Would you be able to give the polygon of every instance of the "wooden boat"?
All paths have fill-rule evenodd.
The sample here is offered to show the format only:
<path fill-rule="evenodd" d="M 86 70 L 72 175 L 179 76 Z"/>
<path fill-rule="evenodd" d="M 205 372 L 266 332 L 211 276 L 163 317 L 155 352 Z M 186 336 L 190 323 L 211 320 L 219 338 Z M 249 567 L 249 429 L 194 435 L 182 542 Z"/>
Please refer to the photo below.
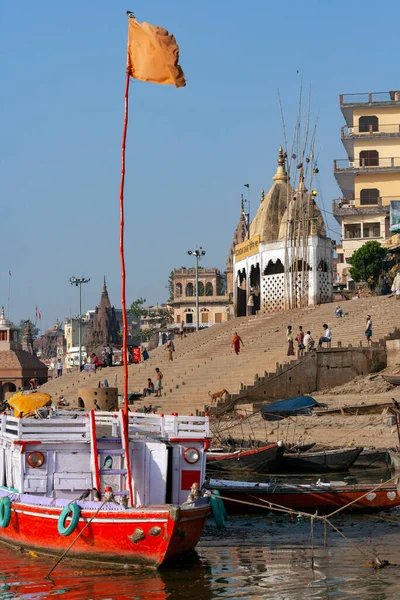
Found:
<path fill-rule="evenodd" d="M 82 560 L 159 565 L 169 558 L 194 548 L 199 540 L 209 512 L 209 499 L 201 490 L 205 474 L 205 449 L 208 445 L 209 431 L 208 417 L 147 415 L 140 413 L 114 413 L 91 411 L 87 414 L 51 411 L 52 418 L 37 420 L 33 418 L 15 418 L 5 414 L 1 415 L 0 492 L 0 541 L 46 554 L 62 554 L 76 540 L 68 555 Z"/>
<path fill-rule="evenodd" d="M 389 469 L 392 467 L 390 452 L 386 450 L 372 449 L 364 449 L 358 456 L 353 464 L 351 468 L 358 469 L 374 468 Z"/>
<path fill-rule="evenodd" d="M 382 373 L 382 378 L 387 382 L 393 385 L 400 385 L 400 373 L 391 373 L 385 372 L 387 373 Z"/>
<path fill-rule="evenodd" d="M 289 416 L 304 415 L 311 414 L 314 407 L 319 407 L 319 403 L 315 401 L 315 399 L 310 396 L 299 396 L 293 398 L 281 400 L 263 406 L 260 410 L 261 415 L 264 420 L 271 421 L 280 420 Z"/>
<path fill-rule="evenodd" d="M 250 471 L 260 473 L 271 473 L 276 472 L 283 453 L 283 446 L 282 442 L 277 442 L 260 448 L 244 449 L 240 449 L 234 452 L 207 452 L 206 457 L 207 471 L 227 471 L 231 472 L 238 471 Z"/>
<path fill-rule="evenodd" d="M 310 442 L 312 443 L 304 444 L 295 444 L 289 447 L 285 445 L 285 452 L 290 454 L 295 453 L 295 454 L 307 452 L 316 446 L 316 442 Z"/>
<path fill-rule="evenodd" d="M 280 473 L 294 473 L 313 472 L 322 473 L 332 471 L 347 471 L 352 465 L 362 451 L 362 447 L 356 448 L 347 448 L 330 450 L 326 450 L 315 452 L 306 452 L 297 454 L 289 453 L 285 453 L 282 458 L 280 464 Z"/>
<path fill-rule="evenodd" d="M 388 408 L 392 406 L 392 402 L 387 402 L 383 403 L 363 404 L 351 405 L 333 408 L 318 408 L 313 411 L 315 415 L 320 416 L 325 416 L 340 415 L 344 416 L 349 415 L 353 416 L 369 414 L 380 414 L 383 412 L 388 410 Z"/>
<path fill-rule="evenodd" d="M 290 509 L 313 513 L 317 510 L 320 514 L 333 512 L 336 508 L 342 508 L 351 502 L 358 500 L 346 509 L 346 512 L 370 512 L 384 510 L 400 505 L 400 498 L 397 482 L 393 484 L 388 484 L 378 490 L 372 491 L 376 486 L 363 484 L 347 485 L 343 482 L 320 483 L 307 485 L 303 484 L 286 484 L 274 482 L 266 483 L 257 483 L 211 479 L 207 484 L 208 488 L 219 492 L 229 513 L 249 513 L 268 508 L 268 502 Z"/>

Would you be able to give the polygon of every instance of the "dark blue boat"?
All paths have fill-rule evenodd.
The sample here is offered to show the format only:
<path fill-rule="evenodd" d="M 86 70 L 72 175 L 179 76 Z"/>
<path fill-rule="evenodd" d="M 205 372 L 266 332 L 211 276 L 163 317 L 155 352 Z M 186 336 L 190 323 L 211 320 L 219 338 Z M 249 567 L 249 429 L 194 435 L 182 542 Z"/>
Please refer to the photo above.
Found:
<path fill-rule="evenodd" d="M 261 414 L 264 419 L 270 421 L 280 420 L 288 416 L 303 415 L 311 414 L 313 408 L 319 406 L 318 402 L 310 396 L 300 396 L 271 403 L 261 408 Z"/>

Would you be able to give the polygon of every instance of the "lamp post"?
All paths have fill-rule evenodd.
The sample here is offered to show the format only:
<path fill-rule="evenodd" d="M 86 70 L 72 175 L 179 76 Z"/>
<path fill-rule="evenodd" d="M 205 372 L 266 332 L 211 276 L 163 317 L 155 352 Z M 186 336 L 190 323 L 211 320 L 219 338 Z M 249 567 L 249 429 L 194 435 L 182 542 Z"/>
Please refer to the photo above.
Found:
<path fill-rule="evenodd" d="M 79 305 L 78 328 L 78 335 L 79 357 L 79 373 L 81 369 L 82 360 L 82 356 L 81 346 L 82 348 L 81 339 L 81 314 L 82 310 L 81 305 L 82 305 L 81 294 L 81 285 L 90 282 L 90 278 L 87 279 L 83 278 L 77 278 L 74 276 L 69 279 L 71 285 L 78 287 L 79 285 Z"/>
<path fill-rule="evenodd" d="M 205 250 L 201 247 L 193 251 L 189 250 L 187 252 L 189 256 L 194 256 L 196 261 L 195 266 L 196 293 L 196 333 L 199 329 L 199 300 L 198 289 L 199 285 L 198 276 L 198 263 L 200 258 L 206 254 Z"/>

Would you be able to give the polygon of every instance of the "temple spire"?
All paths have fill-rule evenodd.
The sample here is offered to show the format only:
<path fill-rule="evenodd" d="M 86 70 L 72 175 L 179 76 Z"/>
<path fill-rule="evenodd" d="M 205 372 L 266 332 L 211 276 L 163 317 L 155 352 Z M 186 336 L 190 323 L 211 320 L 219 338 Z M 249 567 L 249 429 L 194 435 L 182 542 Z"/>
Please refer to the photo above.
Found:
<path fill-rule="evenodd" d="M 283 149 L 281 145 L 279 148 L 278 159 L 278 166 L 276 174 L 271 178 L 275 181 L 288 181 L 288 177 L 285 168 L 285 154 L 283 153 Z"/>

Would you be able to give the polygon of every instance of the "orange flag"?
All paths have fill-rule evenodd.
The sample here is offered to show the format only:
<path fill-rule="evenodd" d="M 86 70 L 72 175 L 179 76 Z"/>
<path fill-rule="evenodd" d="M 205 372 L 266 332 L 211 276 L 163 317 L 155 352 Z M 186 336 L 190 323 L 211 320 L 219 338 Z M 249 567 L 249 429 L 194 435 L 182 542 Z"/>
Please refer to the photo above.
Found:
<path fill-rule="evenodd" d="M 128 20 L 128 54 L 127 73 L 132 77 L 139 80 L 161 84 L 173 84 L 178 88 L 186 85 L 185 77 L 181 67 L 179 65 L 179 48 L 173 35 L 170 35 L 167 30 L 161 27 L 151 25 L 145 22 L 140 24 L 134 17 L 130 16 Z"/>

